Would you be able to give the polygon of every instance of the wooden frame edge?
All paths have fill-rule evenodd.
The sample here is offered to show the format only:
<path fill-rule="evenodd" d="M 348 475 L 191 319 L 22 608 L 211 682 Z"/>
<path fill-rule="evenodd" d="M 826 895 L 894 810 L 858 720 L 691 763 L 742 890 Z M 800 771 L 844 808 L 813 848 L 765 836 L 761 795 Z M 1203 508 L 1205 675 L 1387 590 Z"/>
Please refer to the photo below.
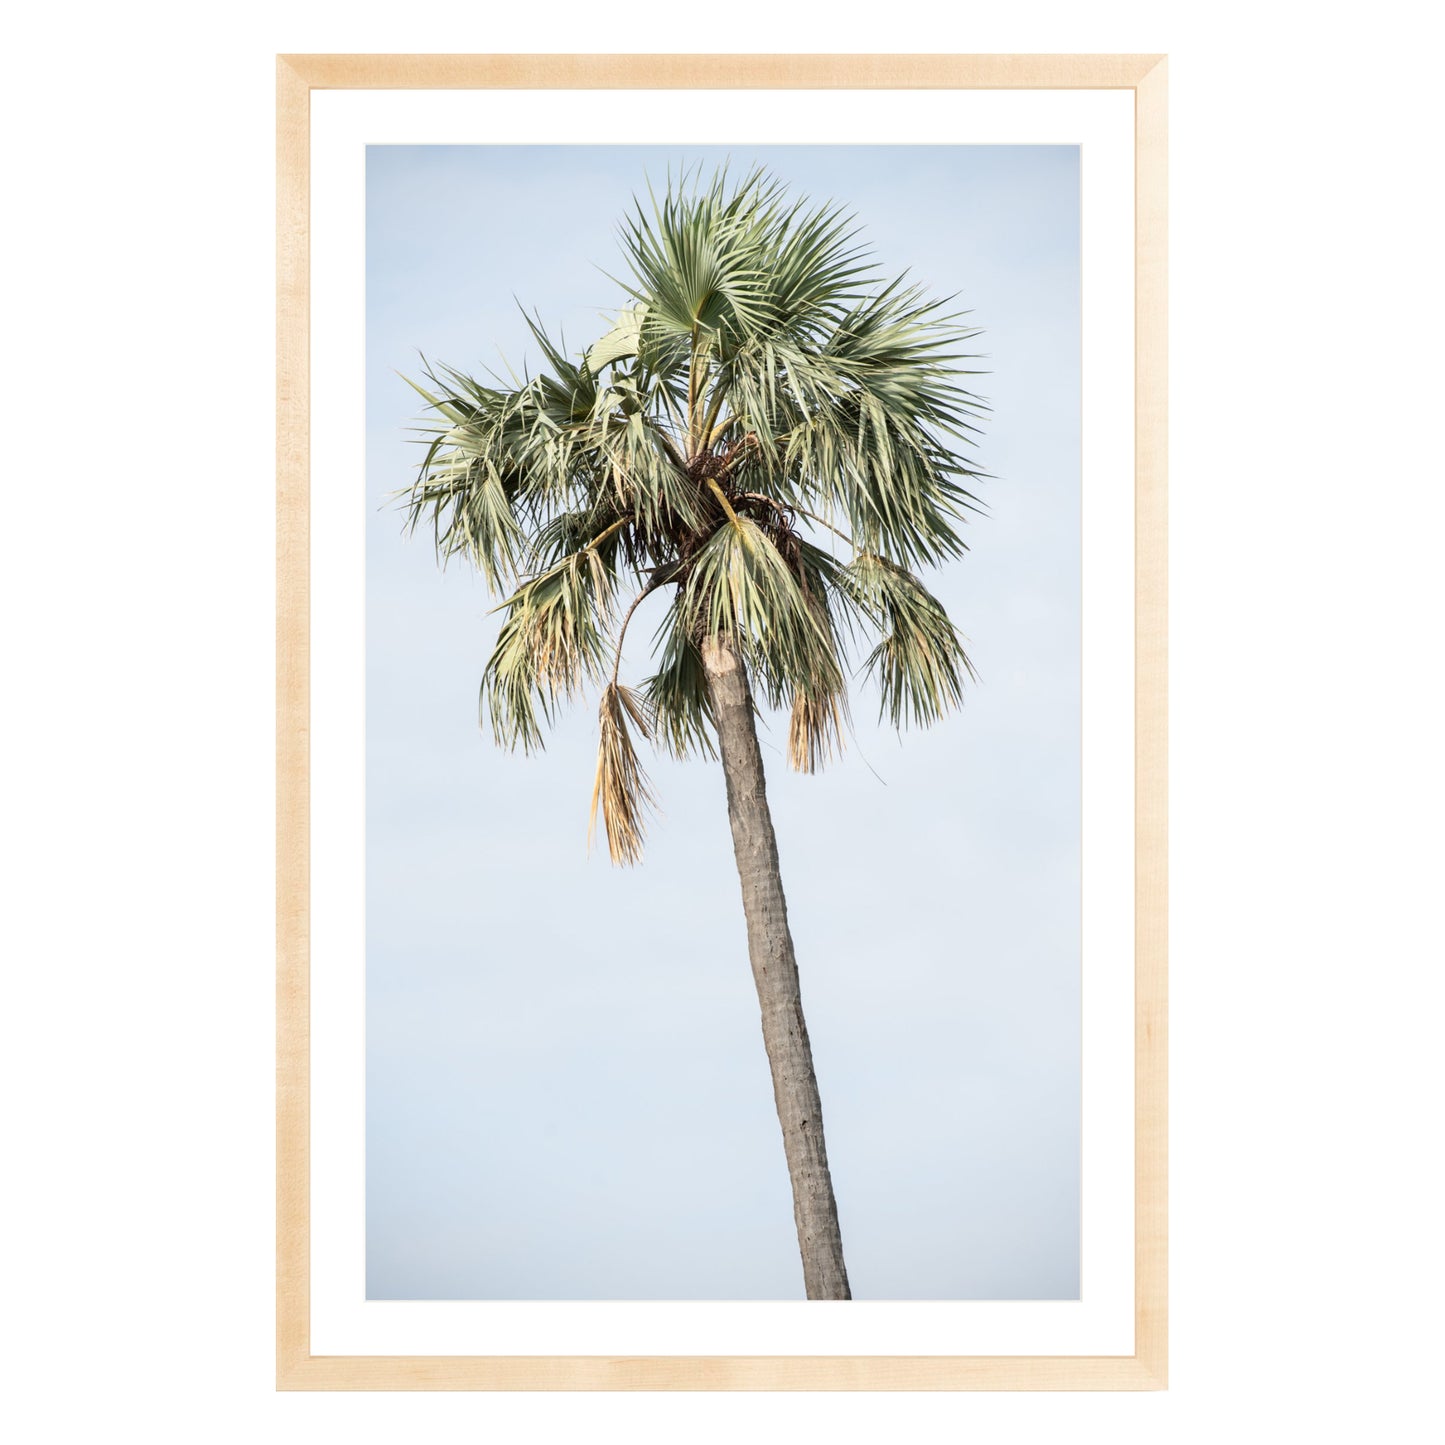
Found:
<path fill-rule="evenodd" d="M 831 56 L 282 55 L 277 57 L 277 647 L 276 1386 L 278 1390 L 743 1391 L 1146 1391 L 1167 1389 L 1167 126 L 1167 58 L 1161 55 Z M 1135 1355 L 1095 1357 L 833 1356 L 312 1356 L 309 1337 L 309 92 L 335 88 L 714 88 L 718 60 L 727 60 L 728 88 L 1098 88 L 1134 90 L 1136 122 L 1136 754 Z"/>
<path fill-rule="evenodd" d="M 277 355 L 276 882 L 277 904 L 276 1057 L 276 1165 L 277 1383 L 293 1378 L 309 1356 L 309 498 L 309 85 L 284 59 L 277 63 Z"/>
<path fill-rule="evenodd" d="M 1034 1391 L 1141 1392 L 1166 1388 L 1162 1374 L 1146 1358 L 1137 1355 L 1085 1357 L 903 1356 L 310 1356 L 294 1358 L 277 1377 L 280 1391 L 328 1391 L 693 1392 L 726 1391 L 769 1392 L 1030 1392 Z"/>
<path fill-rule="evenodd" d="M 1167 558 L 1167 61 L 1160 57 L 1135 86 L 1136 525 L 1135 752 L 1136 780 L 1135 813 L 1135 1231 L 1136 1353 L 1164 1389 L 1167 1384 L 1167 1113 L 1168 807 Z"/>
<path fill-rule="evenodd" d="M 737 54 L 454 55 L 291 54 L 278 57 L 310 89 L 629 88 L 741 89 L 888 88 L 892 89 L 1135 88 L 1164 58 L 1155 54 L 1039 55 L 841 54 L 779 55 Z"/>

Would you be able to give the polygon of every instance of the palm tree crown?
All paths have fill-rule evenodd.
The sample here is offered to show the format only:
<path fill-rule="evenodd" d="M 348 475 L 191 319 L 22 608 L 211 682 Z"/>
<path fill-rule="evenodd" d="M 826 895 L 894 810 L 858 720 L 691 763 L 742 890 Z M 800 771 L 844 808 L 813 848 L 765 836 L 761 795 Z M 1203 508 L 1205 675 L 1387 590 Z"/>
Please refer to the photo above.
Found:
<path fill-rule="evenodd" d="M 984 404 L 959 384 L 970 328 L 904 278 L 885 283 L 842 208 L 789 199 L 782 185 L 760 169 L 736 181 L 724 169 L 707 182 L 688 176 L 622 222 L 628 301 L 609 330 L 579 357 L 570 357 L 528 318 L 547 368 L 503 390 L 444 367 L 426 367 L 426 456 L 406 499 L 411 527 L 429 520 L 441 556 L 466 556 L 506 598 L 504 624 L 481 681 L 481 705 L 500 744 L 537 749 L 556 708 L 590 683 L 601 687 L 600 742 L 592 818 L 600 806 L 613 862 L 637 862 L 651 793 L 632 740 L 638 732 L 678 756 L 714 752 L 712 705 L 700 651 L 707 639 L 727 639 L 762 702 L 792 709 L 787 756 L 794 767 L 811 773 L 841 746 L 853 649 L 881 689 L 880 713 L 897 726 L 930 724 L 959 701 L 970 666 L 955 626 L 915 573 L 965 550 L 956 527 L 977 501 L 964 485 L 982 474 L 959 457 Z M 654 642 L 655 672 L 632 687 L 619 681 L 622 637 L 638 603 L 664 587 L 672 596 Z"/>

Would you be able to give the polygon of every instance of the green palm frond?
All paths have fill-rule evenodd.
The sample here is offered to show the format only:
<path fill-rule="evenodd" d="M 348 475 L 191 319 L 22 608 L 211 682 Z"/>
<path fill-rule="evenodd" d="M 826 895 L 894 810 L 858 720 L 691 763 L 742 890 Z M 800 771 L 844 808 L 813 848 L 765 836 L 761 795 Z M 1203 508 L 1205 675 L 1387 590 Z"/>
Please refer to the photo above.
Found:
<path fill-rule="evenodd" d="M 496 443 L 507 398 L 472 384 L 470 398 L 451 391 L 439 395 L 408 379 L 439 419 L 420 428 L 430 438 L 420 477 L 407 495 L 408 529 L 413 531 L 424 518 L 431 517 L 438 556 L 466 555 L 482 572 L 493 589 L 516 575 L 518 555 L 525 537 L 513 508 L 521 483 L 521 471 L 507 449 Z"/>
<path fill-rule="evenodd" d="M 680 603 L 682 616 L 696 637 L 726 636 L 737 645 L 771 706 L 782 706 L 798 688 L 817 694 L 839 690 L 843 676 L 838 649 L 819 599 L 810 600 L 794 564 L 785 557 L 773 535 L 749 517 L 742 516 L 719 527 L 694 557 Z"/>
<path fill-rule="evenodd" d="M 658 671 L 644 683 L 644 694 L 654 721 L 656 740 L 679 760 L 694 755 L 716 758 L 712 732 L 712 708 L 700 651 L 674 602 L 657 633 L 662 642 Z"/>
<path fill-rule="evenodd" d="M 940 602 L 909 571 L 878 555 L 861 553 L 839 576 L 857 606 L 872 618 L 884 635 L 864 663 L 865 671 L 877 675 L 881 691 L 880 718 L 886 714 L 894 727 L 931 725 L 950 709 L 962 705 L 964 677 L 976 678 L 961 637 Z"/>
<path fill-rule="evenodd" d="M 793 198 L 768 172 L 723 170 L 710 177 L 690 171 L 637 203 L 620 227 L 626 298 L 591 347 L 573 355 L 527 315 L 542 367 L 506 384 L 423 363 L 423 461 L 405 500 L 409 528 L 429 523 L 441 558 L 465 557 L 506 600 L 503 628 L 482 677 L 481 708 L 500 744 L 536 749 L 558 706 L 592 684 L 603 688 L 597 794 L 614 862 L 636 861 L 651 795 L 636 759 L 634 729 L 677 757 L 715 754 L 711 703 L 700 643 L 724 636 L 742 656 L 757 704 L 790 709 L 789 763 L 810 773 L 840 751 L 847 722 L 849 653 L 859 643 L 893 725 L 929 724 L 960 703 L 972 669 L 955 626 L 914 573 L 959 556 L 981 471 L 965 459 L 988 407 L 969 389 L 972 329 L 962 314 L 905 279 L 884 278 L 844 208 Z M 657 668 L 636 694 L 621 685 L 616 600 L 624 588 L 641 599 L 664 587 L 673 595 L 653 642 Z"/>
<path fill-rule="evenodd" d="M 765 267 L 769 226 L 776 214 L 781 187 L 758 170 L 730 189 L 725 168 L 706 187 L 670 189 L 660 201 L 650 192 L 650 214 L 639 201 L 621 228 L 621 241 L 632 275 L 627 289 L 646 308 L 642 323 L 643 335 L 695 339 L 701 331 L 717 339 L 736 339 L 766 322 L 770 283 Z"/>
<path fill-rule="evenodd" d="M 609 539 L 604 532 L 591 545 L 570 554 L 544 572 L 523 584 L 504 606 L 507 616 L 482 678 L 481 701 L 488 712 L 496 740 L 503 746 L 521 745 L 526 752 L 542 746 L 540 718 L 550 722 L 556 703 L 573 698 L 587 681 L 601 680 L 609 652 L 606 627 L 613 608 L 615 578 L 604 561 L 602 548 Z"/>

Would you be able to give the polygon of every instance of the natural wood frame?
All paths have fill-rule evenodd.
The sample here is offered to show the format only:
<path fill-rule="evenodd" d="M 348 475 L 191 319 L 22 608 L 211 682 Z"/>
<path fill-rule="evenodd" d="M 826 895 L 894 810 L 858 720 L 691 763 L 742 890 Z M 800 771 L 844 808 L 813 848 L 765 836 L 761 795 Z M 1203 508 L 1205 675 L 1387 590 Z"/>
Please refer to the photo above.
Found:
<path fill-rule="evenodd" d="M 278 57 L 277 804 L 277 1386 L 286 1390 L 1152 1390 L 1165 1388 L 1167 1364 L 1167 576 L 1166 60 L 1160 55 L 842 56 L 291 55 Z M 727 1357 L 313 1356 L 309 1344 L 309 100 L 312 89 L 633 88 L 715 88 L 721 72 L 729 88 L 1129 89 L 1135 95 L 1136 357 L 1136 600 L 1135 1353 L 1130 1356 L 769 1356 Z"/>

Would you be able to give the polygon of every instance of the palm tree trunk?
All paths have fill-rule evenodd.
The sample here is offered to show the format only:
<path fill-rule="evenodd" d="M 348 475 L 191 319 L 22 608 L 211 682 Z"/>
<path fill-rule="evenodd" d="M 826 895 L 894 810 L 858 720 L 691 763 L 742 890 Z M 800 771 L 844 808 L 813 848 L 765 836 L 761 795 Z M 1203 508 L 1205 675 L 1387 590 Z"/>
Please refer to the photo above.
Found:
<path fill-rule="evenodd" d="M 762 1026 L 790 1176 L 806 1292 L 808 1299 L 851 1299 L 826 1152 L 821 1106 L 801 1000 L 799 978 L 781 881 L 776 841 L 766 797 L 765 780 L 746 672 L 741 658 L 725 638 L 705 638 L 701 647 L 726 781 L 727 801 L 746 919 L 750 959 L 762 1012 Z"/>

